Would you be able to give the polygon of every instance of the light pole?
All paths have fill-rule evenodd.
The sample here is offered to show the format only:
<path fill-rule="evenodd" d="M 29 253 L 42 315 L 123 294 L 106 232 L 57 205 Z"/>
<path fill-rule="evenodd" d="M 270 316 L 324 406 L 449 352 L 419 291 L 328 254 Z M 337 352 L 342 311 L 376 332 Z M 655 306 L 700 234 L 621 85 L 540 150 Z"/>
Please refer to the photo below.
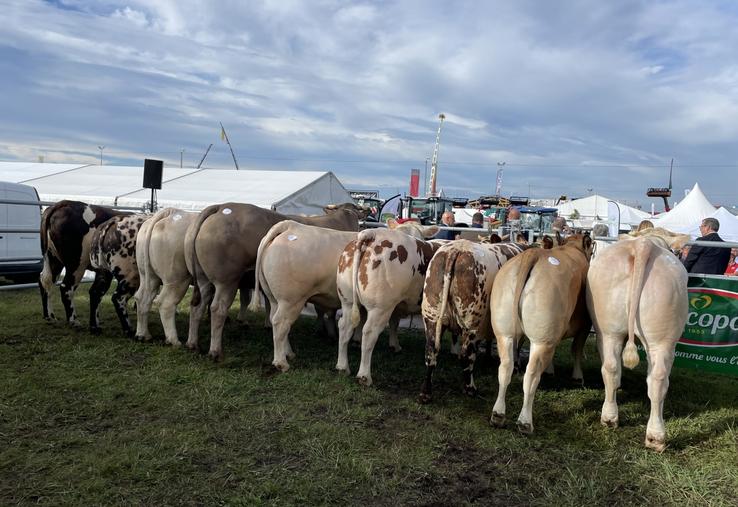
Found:
<path fill-rule="evenodd" d="M 104 145 L 100 146 L 99 144 L 98 148 L 100 151 L 100 165 L 103 165 L 103 151 L 105 148 L 105 146 Z"/>
<path fill-rule="evenodd" d="M 183 149 L 181 149 L 180 152 L 180 168 L 184 167 L 183 166 L 183 154 L 185 150 Z"/>
<path fill-rule="evenodd" d="M 429 160 L 429 157 L 426 157 L 425 160 L 424 180 L 424 188 L 427 196 L 427 168 Z"/>
<path fill-rule="evenodd" d="M 497 169 L 496 186 L 496 195 L 499 196 L 501 195 L 502 179 L 503 173 L 503 169 L 506 164 L 506 162 L 502 161 L 504 162 L 497 162 L 498 170 Z"/>

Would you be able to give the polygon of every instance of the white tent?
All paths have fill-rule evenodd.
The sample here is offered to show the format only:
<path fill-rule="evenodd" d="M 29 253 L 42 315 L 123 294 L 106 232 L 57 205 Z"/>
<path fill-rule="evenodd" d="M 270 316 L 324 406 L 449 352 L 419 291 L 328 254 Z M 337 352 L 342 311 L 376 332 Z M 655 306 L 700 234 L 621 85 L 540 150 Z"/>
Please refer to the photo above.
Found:
<path fill-rule="evenodd" d="M 556 206 L 559 215 L 571 220 L 575 227 L 591 227 L 593 223 L 604 222 L 610 220 L 608 209 L 608 202 L 613 200 L 597 194 L 591 196 L 567 202 Z M 621 226 L 637 226 L 642 220 L 650 218 L 650 214 L 618 202 Z M 579 219 L 570 219 L 571 215 L 575 213 L 575 209 L 579 216 Z M 617 216 L 613 219 L 617 220 Z"/>
<path fill-rule="evenodd" d="M 705 196 L 697 182 L 684 199 L 668 212 L 660 215 L 654 219 L 652 221 L 656 227 L 662 227 L 672 231 L 686 234 L 698 227 L 702 219 L 712 216 L 716 209 Z"/>
<path fill-rule="evenodd" d="M 717 219 L 720 225 L 718 233 L 721 238 L 726 241 L 738 242 L 738 218 L 725 208 L 721 207 L 714 212 L 710 217 Z M 694 226 L 686 233 L 690 234 L 694 239 L 701 236 L 699 229 L 700 221 L 695 222 Z"/>
<path fill-rule="evenodd" d="M 179 168 L 165 167 L 163 171 L 162 189 L 156 191 L 159 207 L 173 206 L 188 210 L 199 210 L 211 204 L 226 202 L 244 202 L 290 214 L 320 214 L 325 204 L 352 202 L 352 198 L 333 173 L 314 171 L 271 171 Z M 27 184 L 35 187 L 43 201 L 56 201 L 64 199 L 77 200 L 94 204 L 141 207 L 150 201 L 151 190 L 142 188 L 143 166 L 123 166 L 35 163 L 0 162 L 0 180 Z"/>

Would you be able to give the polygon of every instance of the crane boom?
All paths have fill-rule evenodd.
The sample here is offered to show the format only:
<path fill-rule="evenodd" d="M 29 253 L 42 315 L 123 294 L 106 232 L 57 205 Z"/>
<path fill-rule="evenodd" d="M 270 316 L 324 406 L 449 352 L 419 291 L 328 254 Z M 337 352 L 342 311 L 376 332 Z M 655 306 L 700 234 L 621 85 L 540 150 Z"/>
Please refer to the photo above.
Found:
<path fill-rule="evenodd" d="M 429 180 L 428 196 L 436 196 L 437 165 L 441 131 L 445 116 L 442 112 L 439 116 L 440 121 L 437 133 L 433 154 L 432 159 L 430 181 Z"/>

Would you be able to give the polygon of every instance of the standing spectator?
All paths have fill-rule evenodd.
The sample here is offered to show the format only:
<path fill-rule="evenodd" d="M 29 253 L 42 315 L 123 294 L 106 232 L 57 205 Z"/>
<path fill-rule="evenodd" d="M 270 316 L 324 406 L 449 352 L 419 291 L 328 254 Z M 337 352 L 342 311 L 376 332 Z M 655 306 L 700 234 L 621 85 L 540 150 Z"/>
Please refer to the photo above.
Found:
<path fill-rule="evenodd" d="M 435 239 L 454 240 L 456 239 L 459 233 L 456 231 L 448 230 L 443 227 L 455 227 L 455 220 L 453 212 L 447 211 L 443 213 L 441 220 L 441 230 L 436 234 Z"/>
<path fill-rule="evenodd" d="M 639 224 L 637 228 L 637 233 L 646 229 L 650 229 L 654 228 L 654 227 L 653 223 L 649 220 L 644 220 L 639 223 Z"/>
<path fill-rule="evenodd" d="M 687 271 L 691 273 L 712 274 L 724 274 L 728 265 L 730 254 L 730 249 L 715 247 L 708 247 L 693 245 L 690 250 L 684 262 Z M 700 226 L 700 231 L 702 235 L 697 241 L 724 242 L 717 233 L 719 229 L 719 220 L 710 217 L 703 220 Z"/>
<path fill-rule="evenodd" d="M 483 228 L 484 221 L 484 217 L 482 213 L 481 212 L 477 212 L 472 216 L 472 220 L 471 227 L 474 228 Z"/>
<path fill-rule="evenodd" d="M 736 258 L 738 255 L 738 248 L 732 248 L 730 252 L 730 257 L 729 261 L 728 266 L 725 272 L 725 275 L 730 276 L 738 276 L 738 259 Z"/>

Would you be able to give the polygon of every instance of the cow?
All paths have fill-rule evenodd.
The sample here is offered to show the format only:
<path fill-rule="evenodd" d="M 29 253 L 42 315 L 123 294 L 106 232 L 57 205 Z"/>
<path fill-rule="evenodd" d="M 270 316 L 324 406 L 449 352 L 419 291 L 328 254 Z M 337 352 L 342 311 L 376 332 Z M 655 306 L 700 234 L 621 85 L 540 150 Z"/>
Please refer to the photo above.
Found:
<path fill-rule="evenodd" d="M 523 382 L 524 400 L 517 424 L 520 433 L 533 433 L 532 409 L 535 393 L 542 373 L 551 362 L 556 346 L 565 337 L 574 337 L 573 351 L 575 356 L 574 378 L 582 379 L 581 364 L 582 351 L 591 326 L 585 299 L 585 284 L 587 271 L 593 248 L 591 237 L 577 234 L 566 239 L 563 245 L 549 249 L 533 249 L 527 250 L 504 265 L 499 272 L 491 293 L 490 305 L 491 321 L 497 340 L 500 363 L 498 370 L 499 390 L 490 421 L 493 426 L 502 426 L 505 421 L 505 396 L 513 371 L 513 350 L 516 343 L 525 335 L 530 342 L 530 355 Z"/>
<path fill-rule="evenodd" d="M 136 215 L 114 216 L 97 228 L 93 234 L 90 251 L 90 264 L 95 270 L 100 272 L 107 281 L 108 288 L 113 278 L 117 280 L 117 286 L 111 298 L 117 315 L 125 334 L 130 337 L 135 336 L 128 319 L 127 305 L 128 299 L 138 290 L 140 279 L 136 258 L 136 240 L 139 229 L 151 215 L 137 214 Z M 95 320 L 99 329 L 99 320 Z M 96 316 L 98 308 L 94 308 Z"/>
<path fill-rule="evenodd" d="M 592 261 L 587 278 L 587 304 L 597 336 L 598 349 L 602 360 L 601 371 L 605 387 L 605 400 L 602 407 L 601 424 L 617 428 L 619 420 L 616 392 L 620 385 L 622 352 L 622 365 L 632 369 L 640 362 L 635 341 L 637 335 L 645 350 L 648 360 L 647 386 L 651 409 L 646 431 L 645 446 L 662 453 L 666 445 L 666 431 L 663 419 L 663 406 L 669 383 L 669 377 L 677 344 L 688 318 L 687 270 L 668 248 L 680 249 L 690 237 L 686 235 L 673 235 L 667 240 L 656 232 L 639 237 L 621 240 L 602 252 Z"/>
<path fill-rule="evenodd" d="M 139 287 L 134 296 L 137 304 L 137 316 L 136 339 L 144 341 L 152 340 L 148 327 L 148 319 L 150 308 L 156 296 L 159 305 L 159 312 L 165 335 L 165 343 L 177 347 L 181 345 L 177 333 L 175 318 L 175 309 L 189 288 L 192 278 L 185 261 L 184 250 L 185 235 L 189 226 L 195 222 L 198 214 L 183 211 L 175 208 L 164 208 L 141 225 L 136 242 L 136 260 L 140 277 Z M 162 291 L 157 296 L 160 286 Z"/>
<path fill-rule="evenodd" d="M 255 270 L 256 284 L 249 310 L 258 311 L 261 300 L 259 290 L 263 291 L 271 306 L 271 318 L 274 347 L 274 357 L 272 366 L 283 373 L 289 369 L 288 358 L 295 357 L 287 336 L 306 303 L 312 303 L 326 309 L 338 309 L 341 305 L 336 288 L 336 267 L 346 245 L 357 237 L 357 232 L 338 231 L 304 224 L 287 219 L 273 226 L 263 238 L 259 245 Z"/>
<path fill-rule="evenodd" d="M 365 218 L 367 211 L 350 203 L 324 207 L 326 215 L 307 217 L 287 216 L 249 204 L 225 203 L 205 208 L 187 233 L 185 240 L 186 259 L 191 270 L 196 287 L 191 304 L 192 311 L 187 347 L 194 350 L 198 348 L 199 307 L 203 301 L 211 301 L 211 337 L 208 355 L 216 361 L 222 360 L 222 332 L 227 313 L 244 276 L 250 270 L 254 270 L 259 242 L 274 224 L 289 219 L 302 223 L 344 231 L 358 231 L 358 220 Z"/>
<path fill-rule="evenodd" d="M 389 220 L 387 229 L 371 229 L 360 232 L 355 240 L 348 243 L 341 253 L 337 264 L 336 281 L 342 314 L 338 324 L 339 330 L 338 357 L 335 370 L 350 375 L 348 360 L 348 344 L 355 328 L 359 327 L 361 319 L 360 306 L 366 310 L 366 316 L 361 339 L 361 362 L 357 377 L 360 383 L 367 386 L 372 385 L 371 368 L 371 357 L 379 335 L 390 322 L 390 347 L 397 352 L 401 349 L 396 335 L 400 317 L 419 313 L 424 276 L 430 259 L 442 243 L 423 240 L 435 235 L 439 230 L 438 226 L 425 227 L 415 222 L 407 222 L 401 225 L 394 220 Z"/>
<path fill-rule="evenodd" d="M 422 313 L 426 336 L 426 376 L 419 399 L 423 403 L 431 402 L 432 395 L 432 375 L 436 366 L 442 334 L 447 328 L 456 336 L 460 336 L 461 346 L 460 356 L 465 364 L 464 373 L 464 391 L 471 396 L 477 393 L 473 378 L 473 369 L 479 341 L 483 339 L 491 340 L 489 300 L 495 278 L 501 266 L 529 247 L 513 243 L 476 243 L 465 240 L 457 240 L 441 247 L 431 261 L 425 277 L 423 292 Z"/>
<path fill-rule="evenodd" d="M 79 323 L 73 299 L 76 290 L 86 270 L 90 265 L 89 253 L 92 235 L 96 228 L 113 216 L 128 215 L 102 206 L 91 205 L 78 201 L 62 200 L 47 208 L 42 215 L 40 227 L 41 249 L 44 261 L 39 280 L 43 317 L 50 321 L 55 319 L 51 301 L 51 290 L 63 268 L 65 274 L 60 286 L 61 300 L 65 309 L 66 319 L 69 324 L 78 327 Z M 110 284 L 110 280 L 97 273 L 90 289 L 90 329 L 94 332 L 99 332 L 99 320 L 97 311 L 100 301 Z"/>

